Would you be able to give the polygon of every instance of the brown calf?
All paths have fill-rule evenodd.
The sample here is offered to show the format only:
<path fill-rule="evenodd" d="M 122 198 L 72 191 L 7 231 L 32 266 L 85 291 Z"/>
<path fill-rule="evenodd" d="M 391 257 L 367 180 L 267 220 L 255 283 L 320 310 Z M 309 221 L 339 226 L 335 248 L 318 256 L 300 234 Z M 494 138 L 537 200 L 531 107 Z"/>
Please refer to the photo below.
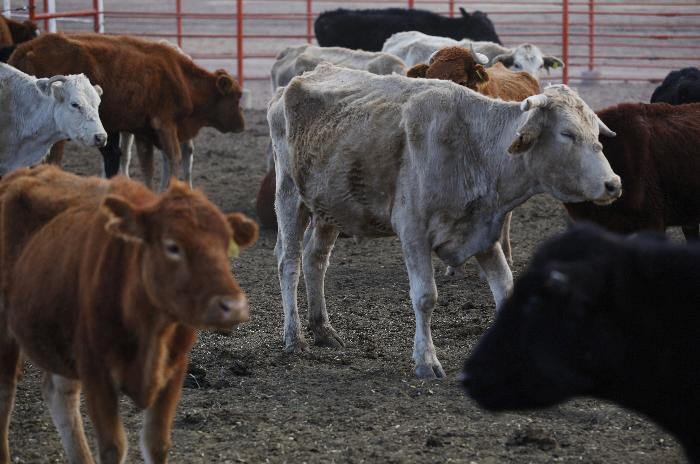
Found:
<path fill-rule="evenodd" d="M 68 35 L 60 34 L 46 34 L 28 43 L 18 46 L 8 63 L 36 77 L 66 74 L 84 73 L 93 84 L 99 84 L 104 90 L 99 116 L 113 143 L 104 150 L 105 172 L 108 176 L 115 175 L 119 168 L 118 132 L 130 132 L 140 140 L 162 149 L 168 159 L 173 174 L 179 174 L 181 160 L 180 143 L 194 138 L 202 127 L 211 126 L 222 132 L 241 132 L 244 128 L 244 120 L 239 104 L 241 93 L 240 86 L 230 74 L 222 70 L 212 73 L 198 66 L 188 57 L 172 46 L 128 36 L 112 36 L 85 33 Z M 50 159 L 60 163 L 63 147 L 54 146 Z"/>
<path fill-rule="evenodd" d="M 6 304 L 0 314 L 0 431 L 2 442 L 0 463 L 10 463 L 7 435 L 21 353 L 46 372 L 43 391 L 70 463 L 93 463 L 79 412 L 79 393 L 84 389 L 89 415 L 96 432 L 101 464 L 122 462 L 125 456 L 126 439 L 118 410 L 119 393 L 127 394 L 145 412 L 140 446 L 146 462 L 165 463 L 170 445 L 170 430 L 187 364 L 187 356 L 196 339 L 197 328 L 229 328 L 248 319 L 246 297 L 231 274 L 227 253 L 255 242 L 258 227 L 242 214 L 223 215 L 203 194 L 175 181 L 168 191 L 158 197 L 141 184 L 119 177 L 110 181 L 78 178 L 54 168 L 43 168 L 37 175 L 27 169 L 0 182 L 1 206 L 0 231 L 5 270 L 3 292 Z M 91 194 L 74 194 L 76 188 Z"/>

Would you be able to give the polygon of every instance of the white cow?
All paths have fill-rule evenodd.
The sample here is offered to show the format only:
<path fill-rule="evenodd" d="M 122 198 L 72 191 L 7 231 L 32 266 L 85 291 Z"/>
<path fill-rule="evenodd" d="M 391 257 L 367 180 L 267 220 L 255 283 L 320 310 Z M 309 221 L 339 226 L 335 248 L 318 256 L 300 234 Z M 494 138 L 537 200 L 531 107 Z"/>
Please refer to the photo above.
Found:
<path fill-rule="evenodd" d="M 305 44 L 297 46 L 288 47 L 279 53 L 271 70 L 271 77 L 273 92 L 280 86 L 286 86 L 292 78 L 305 72 L 313 70 L 319 63 L 326 61 L 342 67 L 367 71 L 374 74 L 383 75 L 395 73 L 404 75 L 406 71 L 406 66 L 403 61 L 391 54 L 380 52 L 371 52 L 359 50 L 355 50 L 339 47 L 321 47 Z"/>
<path fill-rule="evenodd" d="M 36 164 L 44 158 L 53 144 L 61 140 L 74 139 L 88 146 L 104 146 L 107 140 L 107 135 L 99 119 L 98 108 L 102 91 L 99 86 L 93 86 L 85 75 L 57 76 L 39 79 L 24 73 L 8 65 L 0 63 L 0 177 L 17 168 Z"/>
<path fill-rule="evenodd" d="M 323 286 L 329 255 L 339 231 L 352 236 L 398 236 L 401 240 L 410 282 L 410 295 L 417 320 L 413 356 L 418 377 L 445 377 L 432 342 L 430 322 L 437 295 L 431 257 L 432 251 L 448 265 L 459 266 L 474 255 L 488 280 L 497 308 L 512 289 L 512 275 L 498 241 L 505 214 L 535 194 L 547 192 L 563 202 L 592 200 L 605 205 L 621 194 L 621 182 L 603 155 L 597 135 L 614 135 L 576 93 L 565 85 L 552 86 L 520 103 L 490 99 L 452 82 L 391 76 L 383 76 L 322 64 L 316 70 L 293 79 L 285 89 L 280 89 L 269 104 L 268 115 L 275 157 L 278 234 L 276 251 L 285 320 L 283 335 L 286 350 L 292 352 L 308 349 L 301 331 L 296 300 L 302 239 L 310 214 L 314 217 L 311 235 L 303 250 L 303 270 L 308 298 L 309 323 L 316 344 L 338 346 L 343 343 L 331 326 L 327 315 Z"/>
<path fill-rule="evenodd" d="M 407 66 L 429 62 L 431 55 L 438 50 L 445 47 L 458 46 L 469 48 L 473 44 L 473 50 L 487 56 L 490 66 L 498 62 L 502 62 L 504 66 L 516 71 L 525 71 L 536 77 L 549 68 L 563 67 L 564 63 L 557 57 L 549 55 L 545 56 L 537 46 L 526 43 L 513 48 L 508 48 L 492 42 L 472 41 L 465 39 L 459 41 L 446 37 L 432 36 L 416 31 L 407 31 L 393 34 L 385 41 L 382 51 L 395 55 L 403 60 Z"/>

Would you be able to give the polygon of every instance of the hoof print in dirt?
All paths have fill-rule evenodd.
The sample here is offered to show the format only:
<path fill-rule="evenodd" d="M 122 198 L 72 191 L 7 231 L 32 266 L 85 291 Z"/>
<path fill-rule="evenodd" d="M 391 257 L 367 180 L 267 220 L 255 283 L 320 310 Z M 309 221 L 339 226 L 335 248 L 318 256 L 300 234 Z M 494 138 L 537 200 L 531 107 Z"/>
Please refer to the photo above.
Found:
<path fill-rule="evenodd" d="M 248 376 L 252 375 L 252 371 L 248 365 L 243 362 L 239 360 L 234 360 L 229 368 L 230 372 L 237 376 Z"/>
<path fill-rule="evenodd" d="M 188 371 L 186 375 L 183 383 L 183 387 L 186 388 L 196 389 L 210 387 L 210 383 L 206 380 L 206 371 L 202 367 L 192 364 L 188 365 Z"/>
<path fill-rule="evenodd" d="M 441 437 L 434 435 L 432 435 L 427 437 L 425 444 L 426 447 L 433 448 L 440 447 L 444 446 L 444 443 Z"/>
<path fill-rule="evenodd" d="M 538 448 L 543 451 L 549 451 L 558 447 L 558 442 L 550 433 L 542 429 L 536 428 L 527 428 L 523 430 L 517 430 L 509 439 L 506 443 L 506 446 L 511 447 L 525 446 Z"/>

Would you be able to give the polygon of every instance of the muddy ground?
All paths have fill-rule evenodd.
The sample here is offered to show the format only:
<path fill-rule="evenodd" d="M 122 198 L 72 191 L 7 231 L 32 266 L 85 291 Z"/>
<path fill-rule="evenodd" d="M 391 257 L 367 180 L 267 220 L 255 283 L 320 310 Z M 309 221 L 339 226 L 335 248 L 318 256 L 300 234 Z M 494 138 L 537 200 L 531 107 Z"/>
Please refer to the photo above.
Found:
<path fill-rule="evenodd" d="M 494 304 L 487 285 L 480 280 L 475 266 L 470 266 L 465 280 L 443 277 L 444 265 L 435 260 L 439 300 L 432 327 L 438 355 L 449 377 L 441 381 L 424 381 L 413 378 L 411 355 L 414 320 L 408 293 L 408 284 L 398 241 L 392 238 L 367 241 L 339 240 L 331 259 L 326 288 L 331 321 L 348 346 L 340 351 L 314 347 L 307 356 L 283 355 L 281 339 L 282 313 L 273 252 L 275 233 L 264 231 L 258 243 L 233 263 L 233 271 L 250 298 L 252 321 L 228 336 L 203 332 L 191 356 L 195 376 L 184 390 L 174 426 L 171 461 L 180 463 L 337 462 L 493 463 L 510 462 L 664 463 L 683 462 L 681 451 L 672 438 L 639 416 L 602 402 L 582 398 L 542 412 L 494 415 L 481 410 L 461 393 L 456 379 L 464 359 L 494 318 Z M 224 135 L 205 129 L 196 140 L 195 181 L 224 211 L 242 211 L 254 216 L 254 197 L 265 170 L 266 121 L 263 110 L 247 112 L 248 128 L 244 134 Z M 20 384 L 11 430 L 11 447 L 15 462 L 30 463 L 64 462 L 61 446 L 39 391 L 39 372 L 28 363 L 24 381 Z M 523 269 L 537 244 L 566 225 L 564 209 L 553 199 L 539 195 L 514 211 L 512 233 L 516 276 Z M 648 100 L 654 86 L 621 84 L 581 88 L 582 94 L 595 109 L 623 100 Z M 73 145 L 66 156 L 66 169 L 85 174 L 99 173 L 99 154 Z M 130 438 L 129 462 L 141 462 L 137 442 L 140 416 L 127 399 L 122 408 Z M 300 312 L 306 309 L 304 298 L 300 298 Z"/>

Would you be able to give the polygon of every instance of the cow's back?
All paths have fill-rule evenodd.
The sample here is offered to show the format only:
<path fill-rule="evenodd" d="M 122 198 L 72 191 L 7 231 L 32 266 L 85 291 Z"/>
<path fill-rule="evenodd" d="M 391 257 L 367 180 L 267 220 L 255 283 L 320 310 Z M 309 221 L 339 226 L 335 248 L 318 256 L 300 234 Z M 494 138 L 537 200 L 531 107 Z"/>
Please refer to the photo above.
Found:
<path fill-rule="evenodd" d="M 13 44 L 14 42 L 12 36 L 11 31 L 8 25 L 7 21 L 4 16 L 0 15 L 0 47 L 5 47 Z"/>
<path fill-rule="evenodd" d="M 489 96 L 501 98 L 506 101 L 521 101 L 530 96 L 540 93 L 540 87 L 538 81 L 528 73 L 521 71 L 517 72 L 509 70 L 501 63 L 497 63 L 486 70 L 490 78 L 496 81 L 497 91 L 493 92 L 482 92 Z M 486 87 L 488 90 L 488 81 Z"/>
<path fill-rule="evenodd" d="M 36 77 L 48 77 L 59 74 L 75 74 L 84 73 L 92 83 L 102 86 L 104 91 L 100 108 L 100 118 L 108 131 L 128 131 L 149 125 L 150 119 L 161 114 L 174 114 L 180 105 L 187 106 L 188 96 L 180 66 L 187 59 L 170 47 L 124 36 L 113 37 L 96 34 L 87 35 L 83 34 L 47 34 L 17 47 L 8 63 Z"/>

